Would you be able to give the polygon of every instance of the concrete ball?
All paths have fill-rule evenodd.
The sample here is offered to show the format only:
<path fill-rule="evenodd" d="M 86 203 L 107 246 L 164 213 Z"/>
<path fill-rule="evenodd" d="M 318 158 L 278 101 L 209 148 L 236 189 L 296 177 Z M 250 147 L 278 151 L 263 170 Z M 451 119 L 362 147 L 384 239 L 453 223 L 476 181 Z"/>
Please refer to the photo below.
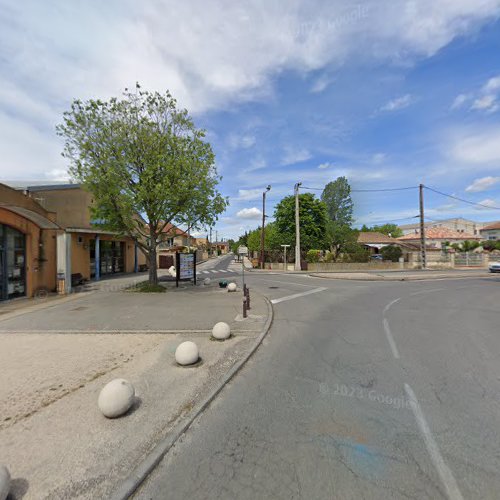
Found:
<path fill-rule="evenodd" d="M 187 341 L 180 344 L 177 348 L 175 352 L 175 358 L 177 363 L 184 366 L 193 364 L 197 362 L 199 358 L 199 353 L 197 345 L 193 342 Z"/>
<path fill-rule="evenodd" d="M 236 283 L 232 282 L 228 284 L 227 288 L 229 292 L 235 292 L 237 290 L 237 286 Z"/>
<path fill-rule="evenodd" d="M 223 322 L 218 322 L 213 328 L 212 332 L 212 336 L 216 339 L 220 340 L 224 340 L 230 337 L 230 327 L 227 323 Z"/>
<path fill-rule="evenodd" d="M 210 278 L 206 278 L 203 280 L 203 284 L 206 286 L 210 285 L 211 281 Z"/>
<path fill-rule="evenodd" d="M 6 466 L 1 465 L 0 468 L 0 500 L 6 500 L 9 494 L 11 482 L 11 479 L 10 474 Z"/>
<path fill-rule="evenodd" d="M 131 383 L 124 379 L 115 379 L 104 386 L 99 395 L 98 402 L 98 407 L 104 415 L 109 418 L 116 418 L 126 413 L 133 404 L 135 396 L 135 389 Z"/>

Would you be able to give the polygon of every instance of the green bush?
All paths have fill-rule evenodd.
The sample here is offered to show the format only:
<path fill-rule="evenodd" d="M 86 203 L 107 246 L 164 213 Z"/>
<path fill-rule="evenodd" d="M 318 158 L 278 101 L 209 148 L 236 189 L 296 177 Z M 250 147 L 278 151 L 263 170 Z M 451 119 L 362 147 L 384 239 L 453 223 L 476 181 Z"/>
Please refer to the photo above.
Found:
<path fill-rule="evenodd" d="M 370 259 L 370 251 L 363 246 L 357 243 L 348 243 L 345 247 L 345 251 L 342 255 L 340 261 L 348 263 L 350 262 L 355 263 L 359 263 L 368 262 Z"/>
<path fill-rule="evenodd" d="M 309 263 L 315 263 L 319 262 L 320 258 L 321 251 L 320 250 L 316 250 L 312 249 L 308 251 L 306 255 L 306 261 Z"/>
<path fill-rule="evenodd" d="M 384 260 L 388 260 L 394 262 L 398 262 L 399 259 L 402 255 L 402 251 L 400 247 L 395 245 L 388 245 L 390 246 L 383 247 L 380 252 Z"/>

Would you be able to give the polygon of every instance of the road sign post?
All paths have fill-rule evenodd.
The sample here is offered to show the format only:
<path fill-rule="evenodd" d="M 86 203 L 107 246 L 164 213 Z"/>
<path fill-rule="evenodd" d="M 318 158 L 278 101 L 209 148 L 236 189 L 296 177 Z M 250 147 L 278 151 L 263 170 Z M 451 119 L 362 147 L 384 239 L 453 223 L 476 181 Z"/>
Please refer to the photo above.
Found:
<path fill-rule="evenodd" d="M 238 250 L 238 256 L 241 257 L 242 263 L 242 284 L 243 288 L 245 288 L 245 284 L 244 267 L 244 257 L 249 254 L 248 249 L 248 247 L 244 246 L 239 246 L 237 252 Z"/>

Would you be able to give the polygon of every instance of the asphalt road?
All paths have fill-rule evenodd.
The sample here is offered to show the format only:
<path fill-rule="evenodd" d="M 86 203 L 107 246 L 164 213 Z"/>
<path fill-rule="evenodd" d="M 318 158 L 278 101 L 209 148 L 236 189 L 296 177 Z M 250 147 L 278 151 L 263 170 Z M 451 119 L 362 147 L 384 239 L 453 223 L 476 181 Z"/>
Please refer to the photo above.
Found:
<path fill-rule="evenodd" d="M 135 495 L 141 499 L 364 499 L 416 498 L 485 499 L 500 498 L 500 277 L 414 282 L 351 282 L 310 278 L 298 275 L 251 275 L 247 276 L 248 283 L 274 300 L 275 321 L 259 351 L 163 460 Z"/>

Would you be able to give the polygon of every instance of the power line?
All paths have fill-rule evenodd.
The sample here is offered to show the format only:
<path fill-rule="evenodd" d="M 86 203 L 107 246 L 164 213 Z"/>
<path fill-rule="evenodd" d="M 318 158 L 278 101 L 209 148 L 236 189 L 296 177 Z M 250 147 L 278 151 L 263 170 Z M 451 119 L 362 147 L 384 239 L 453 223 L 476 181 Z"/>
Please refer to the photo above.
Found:
<path fill-rule="evenodd" d="M 445 193 L 442 192 L 427 186 L 424 186 L 424 188 L 441 195 L 472 205 L 474 205 L 482 207 L 488 209 L 500 210 L 500 207 L 493 206 L 487 205 L 480 203 L 474 202 L 460 198 L 456 196 Z"/>
<path fill-rule="evenodd" d="M 407 187 L 394 188 L 376 189 L 351 189 L 351 192 L 381 192 L 398 191 L 414 189 L 418 189 L 418 186 L 411 186 Z M 307 187 L 303 186 L 302 189 L 304 189 L 322 191 L 325 189 L 323 188 L 311 187 Z"/>

